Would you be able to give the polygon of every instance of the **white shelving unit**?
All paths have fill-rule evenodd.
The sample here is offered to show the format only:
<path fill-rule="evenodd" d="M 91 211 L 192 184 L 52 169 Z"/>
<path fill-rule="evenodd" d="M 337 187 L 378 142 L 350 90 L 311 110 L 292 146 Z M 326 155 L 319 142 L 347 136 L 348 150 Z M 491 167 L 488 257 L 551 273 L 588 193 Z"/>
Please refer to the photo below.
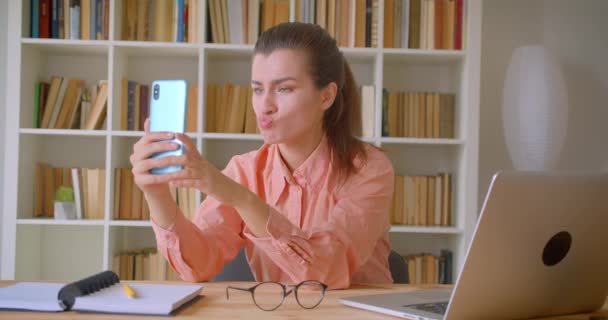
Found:
<path fill-rule="evenodd" d="M 110 0 L 110 34 L 109 41 L 29 39 L 30 12 L 29 1 L 9 1 L 8 44 L 7 115 L 6 156 L 4 184 L 4 212 L 2 224 L 1 279 L 38 280 L 73 280 L 110 267 L 113 254 L 124 249 L 156 245 L 149 221 L 118 221 L 112 219 L 113 168 L 129 166 L 128 158 L 133 144 L 144 133 L 117 130 L 120 122 L 120 80 L 123 76 L 144 83 L 160 78 L 184 78 L 191 84 L 199 83 L 198 131 L 189 133 L 199 150 L 213 163 L 222 169 L 232 156 L 258 148 L 263 143 L 260 135 L 209 133 L 204 132 L 205 84 L 209 82 L 222 83 L 226 81 L 244 85 L 250 82 L 251 45 L 208 44 L 203 38 L 196 44 L 120 41 L 116 30 L 120 30 L 120 12 L 117 0 Z M 383 15 L 383 0 L 379 2 L 379 48 L 344 48 L 343 52 L 351 64 L 358 84 L 374 85 L 376 95 L 375 136 L 363 139 L 384 149 L 392 161 L 396 173 L 401 175 L 432 174 L 447 170 L 453 174 L 453 227 L 427 227 L 393 226 L 390 239 L 394 249 L 403 254 L 426 252 L 438 254 L 443 247 L 454 252 L 454 277 L 460 268 L 475 226 L 477 207 L 481 0 L 467 0 L 466 49 L 461 51 L 403 49 L 382 49 Z M 103 220 L 53 220 L 33 218 L 36 163 L 40 161 L 62 167 L 97 167 L 106 169 L 105 215 Z M 82 78 L 89 84 L 104 79 L 109 79 L 107 130 L 71 130 L 33 129 L 33 91 L 35 82 L 49 79 L 53 75 Z M 381 138 L 381 88 L 393 90 L 456 92 L 456 139 Z M 199 6 L 201 19 L 199 35 L 206 35 L 206 6 Z"/>

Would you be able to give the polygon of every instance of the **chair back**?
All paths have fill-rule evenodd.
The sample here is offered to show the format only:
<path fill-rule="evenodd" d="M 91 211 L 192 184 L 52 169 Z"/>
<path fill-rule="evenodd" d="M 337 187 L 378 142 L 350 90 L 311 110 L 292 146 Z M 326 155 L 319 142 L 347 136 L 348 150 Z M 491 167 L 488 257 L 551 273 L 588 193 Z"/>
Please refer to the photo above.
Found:
<path fill-rule="evenodd" d="M 391 250 L 388 260 L 389 260 L 389 267 L 394 283 L 398 283 L 403 284 L 409 283 L 407 265 L 404 259 L 400 254 L 393 250 Z"/>

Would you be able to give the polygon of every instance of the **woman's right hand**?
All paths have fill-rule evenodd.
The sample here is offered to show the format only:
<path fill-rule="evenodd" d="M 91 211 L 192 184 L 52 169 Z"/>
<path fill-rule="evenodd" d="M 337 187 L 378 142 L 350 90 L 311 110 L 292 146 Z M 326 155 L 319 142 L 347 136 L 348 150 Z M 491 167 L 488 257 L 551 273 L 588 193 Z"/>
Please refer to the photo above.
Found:
<path fill-rule="evenodd" d="M 149 118 L 144 123 L 145 134 L 133 147 L 133 152 L 130 158 L 131 165 L 135 183 L 147 197 L 152 196 L 159 195 L 169 190 L 168 182 L 159 182 L 155 175 L 150 173 L 150 169 L 155 168 L 155 159 L 151 158 L 153 154 L 164 151 L 169 151 L 178 149 L 179 145 L 169 141 L 160 141 L 163 140 L 169 140 L 174 137 L 174 133 L 160 132 L 149 132 Z"/>

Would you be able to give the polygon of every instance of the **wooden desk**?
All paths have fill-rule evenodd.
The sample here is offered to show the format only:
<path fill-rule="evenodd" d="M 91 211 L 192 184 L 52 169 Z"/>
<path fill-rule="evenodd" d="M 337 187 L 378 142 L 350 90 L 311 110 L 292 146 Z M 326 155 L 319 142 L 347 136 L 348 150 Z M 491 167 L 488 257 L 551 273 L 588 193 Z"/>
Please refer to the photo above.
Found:
<path fill-rule="evenodd" d="M 300 308 L 293 295 L 288 296 L 281 307 L 277 310 L 268 312 L 260 310 L 252 303 L 250 294 L 246 292 L 231 291 L 230 300 L 226 301 L 225 290 L 226 286 L 231 285 L 243 287 L 249 287 L 253 283 L 241 282 L 216 282 L 214 283 L 205 283 L 202 292 L 203 296 L 178 311 L 175 318 L 184 319 L 289 319 L 347 319 L 351 320 L 366 319 L 398 319 L 393 317 L 381 314 L 344 306 L 338 302 L 338 298 L 357 295 L 374 294 L 414 290 L 418 288 L 429 288 L 422 286 L 412 287 L 405 285 L 359 285 L 347 290 L 328 291 L 322 303 L 317 308 L 310 310 Z M 75 312 L 67 312 L 51 313 L 0 311 L 0 319 L 126 319 L 142 319 L 146 320 L 159 319 L 171 319 L 166 317 L 96 314 L 86 314 Z M 547 318 L 542 319 L 577 320 L 587 320 L 589 315 L 574 315 L 570 316 Z M 608 302 L 604 307 L 602 312 L 594 313 L 608 315 Z M 14 283 L 9 281 L 1 281 L 0 286 L 5 286 Z"/>

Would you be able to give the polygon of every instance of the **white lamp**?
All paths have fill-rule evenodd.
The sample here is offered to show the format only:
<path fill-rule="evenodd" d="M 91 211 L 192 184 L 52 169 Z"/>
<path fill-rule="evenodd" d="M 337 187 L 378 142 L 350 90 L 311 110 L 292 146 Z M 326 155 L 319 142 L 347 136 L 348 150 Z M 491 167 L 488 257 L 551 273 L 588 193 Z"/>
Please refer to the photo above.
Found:
<path fill-rule="evenodd" d="M 560 66 L 555 58 L 543 46 L 525 46 L 515 49 L 508 67 L 503 90 L 503 128 L 508 151 L 514 167 L 519 170 L 551 170 L 557 167 L 562 147 L 565 139 L 568 120 L 568 105 L 566 88 Z"/>

